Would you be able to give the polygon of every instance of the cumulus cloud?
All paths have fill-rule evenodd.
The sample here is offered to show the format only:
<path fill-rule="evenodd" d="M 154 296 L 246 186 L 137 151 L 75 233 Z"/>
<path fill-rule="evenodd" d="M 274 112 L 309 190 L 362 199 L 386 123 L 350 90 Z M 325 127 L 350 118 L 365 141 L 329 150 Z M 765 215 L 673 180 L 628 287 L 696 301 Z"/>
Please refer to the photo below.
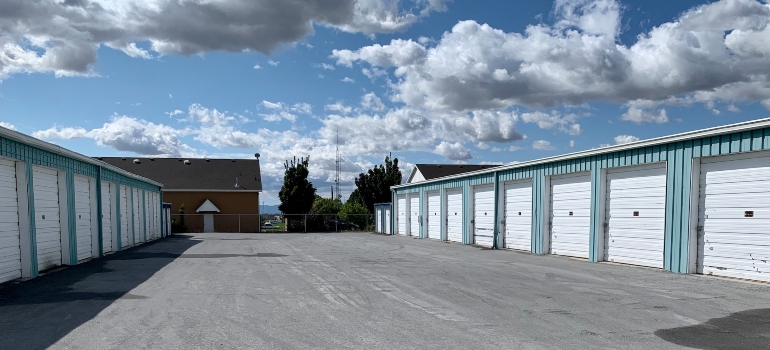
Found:
<path fill-rule="evenodd" d="M 550 115 L 543 112 L 533 112 L 531 113 L 524 113 L 520 116 L 524 122 L 537 124 L 542 129 L 555 130 L 572 135 L 577 135 L 582 134 L 583 131 L 580 125 L 575 122 L 578 117 L 574 114 L 568 114 L 563 116 L 556 112 L 552 112 Z"/>
<path fill-rule="evenodd" d="M 533 142 L 532 148 L 536 150 L 543 150 L 541 151 L 550 150 L 555 150 L 555 146 L 554 148 L 549 141 L 543 140 L 537 140 Z"/>
<path fill-rule="evenodd" d="M 0 127 L 3 127 L 7 129 L 14 130 L 15 132 L 16 128 L 13 124 L 6 122 L 0 122 Z"/>
<path fill-rule="evenodd" d="M 366 94 L 362 97 L 361 106 L 364 110 L 381 111 L 385 110 L 385 106 L 380 98 L 375 94 L 375 93 L 371 92 Z"/>
<path fill-rule="evenodd" d="M 469 150 L 465 148 L 462 144 L 457 142 L 453 143 L 446 142 L 442 142 L 434 148 L 434 153 L 435 153 L 444 157 L 451 160 L 468 160 L 472 158 Z"/>
<path fill-rule="evenodd" d="M 318 64 L 313 64 L 313 67 L 318 68 L 320 68 L 326 70 L 335 70 L 335 68 L 333 65 L 326 63 L 322 63 Z"/>
<path fill-rule="evenodd" d="M 339 50 L 332 52 L 338 64 L 348 66 L 358 63 L 369 69 L 392 69 L 397 79 L 393 84 L 393 99 L 412 108 L 458 111 L 509 107 L 519 105 L 534 107 L 583 104 L 598 101 L 621 103 L 643 100 L 659 103 L 692 103 L 710 100 L 765 102 L 770 107 L 770 21 L 770 5 L 756 0 L 722 0 L 696 7 L 669 21 L 640 34 L 631 44 L 620 44 L 617 37 L 622 27 L 622 6 L 615 0 L 557 0 L 554 5 L 553 24 L 530 25 L 522 33 L 508 32 L 470 20 L 459 22 L 431 47 L 409 40 L 394 40 L 388 45 L 372 45 L 353 50 Z M 669 118 L 661 112 L 630 110 L 624 119 L 639 122 L 666 122 Z"/>
<path fill-rule="evenodd" d="M 621 117 L 622 120 L 629 121 L 639 124 L 650 123 L 656 123 L 660 124 L 669 122 L 669 118 L 665 109 L 661 109 L 656 112 L 652 112 L 636 107 L 630 107 Z"/>
<path fill-rule="evenodd" d="M 355 80 L 349 77 L 345 77 L 340 81 L 347 83 L 355 83 Z"/>
<path fill-rule="evenodd" d="M 640 140 L 638 137 L 630 135 L 619 135 L 614 138 L 615 144 L 619 145 L 620 144 L 624 144 L 638 141 Z"/>
<path fill-rule="evenodd" d="M 216 51 L 240 52 L 247 50 L 268 54 L 281 45 L 299 41 L 314 31 L 314 25 L 330 26 L 351 33 L 375 34 L 402 31 L 418 20 L 436 11 L 444 11 L 446 0 L 330 0 L 325 1 L 305 0 L 286 1 L 280 0 L 251 1 L 244 0 L 190 1 L 164 0 L 136 0 L 114 1 L 100 0 L 46 1 L 7 0 L 0 2 L 0 27 L 3 33 L 0 39 L 0 78 L 17 73 L 53 73 L 59 76 L 92 75 L 98 48 L 103 45 L 123 52 L 130 57 L 148 59 L 163 55 L 190 55 Z"/>

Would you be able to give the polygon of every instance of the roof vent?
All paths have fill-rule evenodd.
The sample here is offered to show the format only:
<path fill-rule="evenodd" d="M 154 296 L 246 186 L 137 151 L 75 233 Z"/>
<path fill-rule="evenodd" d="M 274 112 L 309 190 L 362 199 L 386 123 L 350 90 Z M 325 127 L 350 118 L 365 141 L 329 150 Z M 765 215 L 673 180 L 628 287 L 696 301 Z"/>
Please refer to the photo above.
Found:
<path fill-rule="evenodd" d="M 103 158 L 101 157 L 97 157 L 98 160 L 103 160 Z"/>
<path fill-rule="evenodd" d="M 184 164 L 186 165 L 190 165 L 191 163 L 191 161 L 189 160 L 184 160 Z"/>
<path fill-rule="evenodd" d="M 180 158 L 179 160 L 178 158 L 178 161 L 182 161 L 184 160 Z"/>
<path fill-rule="evenodd" d="M 141 160 L 139 159 L 134 159 L 133 162 L 135 164 L 141 164 Z"/>
<path fill-rule="evenodd" d="M 443 167 L 441 165 L 437 165 L 438 169 L 439 168 Z"/>
<path fill-rule="evenodd" d="M 124 161 L 127 159 L 124 157 L 120 159 L 124 160 L 122 161 Z"/>
<path fill-rule="evenodd" d="M 150 158 L 150 161 L 155 161 L 155 158 Z"/>
<path fill-rule="evenodd" d="M 205 160 L 206 162 L 210 162 L 210 159 L 206 158 Z"/>
<path fill-rule="evenodd" d="M 235 162 L 236 160 L 235 159 L 231 159 L 231 162 Z"/>

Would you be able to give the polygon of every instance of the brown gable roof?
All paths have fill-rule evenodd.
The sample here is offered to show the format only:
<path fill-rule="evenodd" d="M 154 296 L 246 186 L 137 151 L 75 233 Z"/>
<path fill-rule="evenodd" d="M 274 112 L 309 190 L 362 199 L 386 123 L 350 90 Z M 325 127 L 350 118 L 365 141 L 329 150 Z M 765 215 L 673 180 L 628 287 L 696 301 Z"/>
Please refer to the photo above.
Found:
<path fill-rule="evenodd" d="M 416 164 L 417 168 L 426 180 L 429 180 L 442 177 L 455 175 L 468 172 L 496 167 L 499 165 L 483 165 L 451 164 Z"/>
<path fill-rule="evenodd" d="M 206 159 L 184 158 L 146 158 L 124 157 L 95 157 L 102 161 L 144 177 L 154 180 L 163 184 L 165 190 L 220 190 L 225 191 L 262 190 L 259 160 L 255 159 Z M 237 176 L 239 187 L 235 187 Z M 134 163 L 135 158 L 139 160 L 138 164 Z M 189 160 L 189 165 L 185 164 L 185 160 Z"/>

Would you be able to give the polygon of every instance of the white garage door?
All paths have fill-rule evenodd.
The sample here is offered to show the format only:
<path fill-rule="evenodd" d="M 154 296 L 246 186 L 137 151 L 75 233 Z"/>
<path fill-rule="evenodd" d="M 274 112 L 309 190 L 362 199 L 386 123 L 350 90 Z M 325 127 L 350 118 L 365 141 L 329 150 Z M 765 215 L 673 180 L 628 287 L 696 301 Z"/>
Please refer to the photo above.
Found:
<path fill-rule="evenodd" d="M 61 265 L 62 260 L 61 247 L 61 237 L 59 195 L 58 175 L 56 170 L 34 166 L 33 169 L 33 178 L 35 217 L 36 236 L 38 271 L 42 271 L 54 267 Z"/>
<path fill-rule="evenodd" d="M 427 238 L 436 239 L 441 239 L 441 234 L 440 229 L 441 225 L 440 204 L 441 200 L 439 191 L 432 191 L 427 193 L 427 212 L 426 225 L 427 229 L 426 236 Z"/>
<path fill-rule="evenodd" d="M 494 240 L 494 227 L 495 223 L 494 216 L 494 185 L 479 186 L 474 188 L 474 221 L 473 225 L 474 229 L 474 244 L 490 247 L 492 247 Z"/>
<path fill-rule="evenodd" d="M 407 229 L 407 218 L 406 214 L 407 214 L 406 195 L 398 195 L 397 198 L 397 234 L 402 235 L 406 235 Z"/>
<path fill-rule="evenodd" d="M 591 182 L 590 173 L 582 173 L 574 176 L 553 178 L 551 182 L 551 254 L 589 258 L 590 227 L 591 208 L 590 204 L 591 194 Z"/>
<path fill-rule="evenodd" d="M 604 260 L 659 268 L 663 268 L 664 256 L 665 213 L 666 193 L 666 167 L 665 163 L 646 166 L 617 168 L 608 171 L 606 183 L 606 202 L 605 207 L 606 235 Z"/>
<path fill-rule="evenodd" d="M 136 246 L 142 242 L 143 242 L 143 235 L 142 208 L 140 190 L 138 189 L 133 189 L 133 210 L 132 214 L 133 224 L 133 241 Z"/>
<path fill-rule="evenodd" d="M 770 199 L 770 154 L 764 153 L 743 156 L 723 157 L 702 160 L 700 178 L 699 226 L 700 230 L 698 268 L 699 273 L 766 281 L 770 281 Z"/>
<path fill-rule="evenodd" d="M 113 232 L 112 228 L 113 212 L 112 214 L 114 198 L 113 185 L 107 182 L 103 182 L 101 185 L 102 204 L 102 245 L 103 253 L 107 253 L 113 251 Z"/>
<path fill-rule="evenodd" d="M 386 208 L 385 211 L 385 220 L 384 227 L 385 233 L 390 233 L 391 221 L 391 212 L 390 208 Z"/>
<path fill-rule="evenodd" d="M 160 195 L 156 191 L 153 195 L 154 202 L 153 200 L 153 237 L 156 239 L 160 238 Z"/>
<path fill-rule="evenodd" d="M 375 210 L 375 232 L 381 233 L 382 231 L 382 219 L 383 211 L 382 207 L 376 207 Z"/>
<path fill-rule="evenodd" d="M 504 184 L 505 198 L 505 243 L 507 248 L 531 251 L 532 225 L 532 180 L 513 182 Z"/>
<path fill-rule="evenodd" d="M 0 283 L 15 279 L 21 277 L 20 238 L 18 208 L 18 201 L 15 164 L 14 162 L 5 160 L 0 160 Z M 26 192 L 21 194 L 26 196 Z"/>
<path fill-rule="evenodd" d="M 130 239 L 130 233 L 129 231 L 131 226 L 130 207 L 130 203 L 131 203 L 129 195 L 130 192 L 128 186 L 120 186 L 120 213 L 121 225 L 120 229 L 121 237 L 121 247 L 124 248 L 129 247 L 132 243 Z"/>
<path fill-rule="evenodd" d="M 447 213 L 446 211 L 447 225 L 446 229 L 447 235 L 447 240 L 455 242 L 463 242 L 463 198 L 462 189 L 450 189 L 446 191 L 447 199 Z"/>
<path fill-rule="evenodd" d="M 419 193 L 409 194 L 409 220 L 410 228 L 409 235 L 411 236 L 420 237 L 420 214 Z"/>
<path fill-rule="evenodd" d="M 147 192 L 148 191 L 143 191 L 144 196 L 142 197 L 140 194 L 140 198 L 144 198 L 144 209 L 145 217 L 143 221 L 145 229 L 145 235 L 147 240 L 152 240 L 152 230 L 151 232 L 152 222 L 151 193 Z"/>
<path fill-rule="evenodd" d="M 75 210 L 77 250 L 77 257 L 78 261 L 90 258 L 92 257 L 92 236 L 91 213 L 91 195 L 90 178 L 79 176 L 75 176 Z"/>

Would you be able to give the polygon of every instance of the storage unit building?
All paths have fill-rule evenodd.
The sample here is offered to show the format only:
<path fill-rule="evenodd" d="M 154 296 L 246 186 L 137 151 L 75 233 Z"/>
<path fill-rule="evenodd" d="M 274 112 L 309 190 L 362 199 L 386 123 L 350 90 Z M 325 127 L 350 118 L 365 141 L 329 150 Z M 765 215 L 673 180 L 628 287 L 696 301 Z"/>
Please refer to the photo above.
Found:
<path fill-rule="evenodd" d="M 63 265 L 73 265 L 123 247 L 121 239 L 128 231 L 125 223 L 135 220 L 130 211 L 122 215 L 116 215 L 129 207 L 121 200 L 118 188 L 124 188 L 128 191 L 142 190 L 149 194 L 159 194 L 161 184 L 99 161 L 5 128 L 0 127 L 0 283 L 23 277 L 36 277 L 40 272 Z"/>
<path fill-rule="evenodd" d="M 404 201 L 408 198 L 427 198 L 408 211 L 429 215 L 425 238 L 433 238 L 431 220 L 436 201 L 431 200 L 437 192 L 440 199 L 442 229 L 448 241 L 525 250 L 537 254 L 555 254 L 583 258 L 593 262 L 608 261 L 659 268 L 680 273 L 699 273 L 770 281 L 770 196 L 770 118 L 752 121 L 508 165 L 401 185 L 392 187 L 394 201 Z"/>
<path fill-rule="evenodd" d="M 391 219 L 390 217 L 391 203 L 378 203 L 374 205 L 375 227 L 375 232 L 380 233 L 390 233 L 390 226 L 389 222 Z"/>

